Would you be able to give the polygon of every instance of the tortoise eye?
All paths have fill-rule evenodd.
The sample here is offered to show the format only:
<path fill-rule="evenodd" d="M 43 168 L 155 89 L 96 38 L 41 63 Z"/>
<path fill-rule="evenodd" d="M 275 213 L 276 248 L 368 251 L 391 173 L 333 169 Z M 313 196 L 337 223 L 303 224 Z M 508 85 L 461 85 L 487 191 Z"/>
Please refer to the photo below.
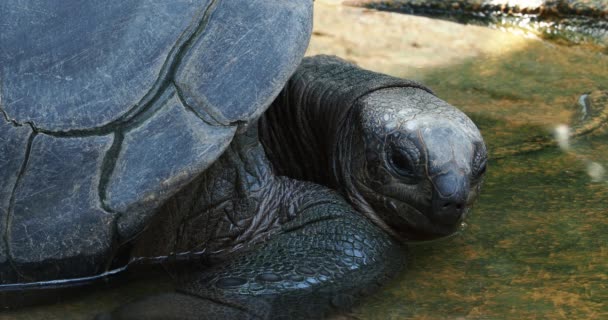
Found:
<path fill-rule="evenodd" d="M 477 174 L 479 176 L 483 175 L 484 174 L 485 174 L 487 166 L 487 161 L 484 161 L 480 166 L 478 169 Z"/>
<path fill-rule="evenodd" d="M 413 162 L 410 158 L 406 151 L 401 149 L 396 148 L 392 150 L 390 157 L 390 163 L 395 172 L 401 176 L 410 177 L 414 176 L 415 166 Z"/>
<path fill-rule="evenodd" d="M 402 183 L 411 184 L 416 184 L 421 177 L 419 165 L 421 158 L 421 153 L 413 140 L 411 140 L 406 132 L 401 131 L 390 134 L 387 138 L 387 142 L 384 146 L 384 152 L 386 167 L 391 173 L 396 178 Z"/>
<path fill-rule="evenodd" d="M 478 147 L 478 151 L 475 154 L 473 161 L 473 177 L 474 179 L 478 179 L 482 177 L 485 173 L 487 168 L 487 155 L 486 150 Z"/>

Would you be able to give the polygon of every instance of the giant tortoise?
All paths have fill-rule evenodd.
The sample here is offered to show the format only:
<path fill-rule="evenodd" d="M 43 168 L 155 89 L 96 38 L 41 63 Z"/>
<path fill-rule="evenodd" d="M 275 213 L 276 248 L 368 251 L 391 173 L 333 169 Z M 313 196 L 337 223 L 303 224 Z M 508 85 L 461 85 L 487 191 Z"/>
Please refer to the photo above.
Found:
<path fill-rule="evenodd" d="M 0 237 L 0 290 L 77 284 L 111 275 L 137 259 L 181 257 L 197 262 L 178 278 L 178 291 L 135 301 L 99 318 L 106 319 L 316 318 L 350 304 L 400 270 L 405 262 L 404 243 L 448 236 L 457 230 L 478 193 L 485 170 L 486 150 L 478 129 L 464 114 L 440 99 L 421 84 L 367 71 L 336 57 L 324 56 L 302 59 L 311 33 L 312 0 L 110 0 L 101 2 L 66 0 L 25 1 L 7 0 L 1 2 L 0 63 Z"/>

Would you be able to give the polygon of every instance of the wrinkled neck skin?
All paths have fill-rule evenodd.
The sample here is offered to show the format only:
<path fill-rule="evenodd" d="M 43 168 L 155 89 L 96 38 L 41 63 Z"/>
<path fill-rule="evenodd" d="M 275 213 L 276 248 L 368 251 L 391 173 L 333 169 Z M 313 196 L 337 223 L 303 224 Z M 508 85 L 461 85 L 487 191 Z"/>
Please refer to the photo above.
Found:
<path fill-rule="evenodd" d="M 312 181 L 340 191 L 356 209 L 385 231 L 402 241 L 430 240 L 447 236 L 457 231 L 477 196 L 485 170 L 486 149 L 478 129 L 466 115 L 433 95 L 431 91 L 417 83 L 364 70 L 334 57 L 319 56 L 305 59 L 282 92 L 262 118 L 260 124 L 260 137 L 270 161 L 278 174 L 301 180 Z"/>
<path fill-rule="evenodd" d="M 356 111 L 357 100 L 375 91 L 388 88 L 411 87 L 431 91 L 415 82 L 391 77 L 361 69 L 350 63 L 332 56 L 317 56 L 310 58 L 306 58 L 283 90 L 260 120 L 260 138 L 277 175 L 288 176 L 295 179 L 315 182 L 340 191 L 360 213 L 364 214 L 380 227 L 390 234 L 396 235 L 394 231 L 382 221 L 356 188 L 351 169 L 353 149 L 360 142 L 355 140 L 362 135 L 355 131 L 359 128 L 352 126 L 352 119 Z"/>
<path fill-rule="evenodd" d="M 340 188 L 341 193 L 345 195 L 349 201 L 357 210 L 390 235 L 402 241 L 406 240 L 390 226 L 386 222 L 376 211 L 366 198 L 364 194 L 374 197 L 374 192 L 361 192 L 366 189 L 365 185 L 360 184 L 354 167 L 361 167 L 366 166 L 365 160 L 364 135 L 360 126 L 347 125 L 343 125 L 336 131 L 337 142 L 333 147 L 333 164 L 332 171 L 334 179 Z M 352 124 L 355 117 L 359 110 L 359 106 L 355 102 L 355 105 L 351 106 L 344 122 Z"/>
<path fill-rule="evenodd" d="M 339 131 L 337 126 L 328 119 L 338 119 L 348 111 L 348 106 L 340 105 L 336 108 L 325 110 L 325 114 L 314 112 L 320 110 L 317 105 L 302 105 L 286 89 L 260 121 L 260 130 L 263 144 L 277 175 L 286 176 L 300 180 L 311 181 L 327 186 L 334 187 L 339 186 L 333 171 L 335 154 L 334 145 L 335 139 L 328 139 Z"/>
<path fill-rule="evenodd" d="M 352 174 L 353 154 L 361 151 L 356 148 L 362 137 L 359 127 L 348 125 L 356 112 L 356 103 L 344 103 L 334 104 L 325 102 L 323 98 L 330 97 L 332 93 L 330 88 L 312 104 L 303 103 L 300 94 L 293 98 L 294 87 L 289 90 L 284 90 L 271 107 L 264 115 L 260 123 L 261 140 L 277 175 L 290 177 L 298 180 L 311 181 L 337 190 L 348 199 L 358 212 L 362 213 L 385 231 L 398 238 L 400 237 L 376 214 L 371 206 L 357 189 L 355 180 Z M 298 85 L 310 90 L 311 84 L 303 82 L 294 83 L 288 85 Z M 311 85 L 323 86 L 323 83 L 316 83 Z M 331 108 L 326 107 L 331 104 Z"/>

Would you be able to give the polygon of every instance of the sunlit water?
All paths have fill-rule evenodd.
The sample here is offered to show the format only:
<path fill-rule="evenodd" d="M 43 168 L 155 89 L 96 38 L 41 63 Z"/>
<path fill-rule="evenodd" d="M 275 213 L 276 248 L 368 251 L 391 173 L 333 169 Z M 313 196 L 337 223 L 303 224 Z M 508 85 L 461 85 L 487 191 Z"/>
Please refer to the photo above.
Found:
<path fill-rule="evenodd" d="M 591 46 L 564 46 L 537 40 L 527 40 L 507 54 L 490 54 L 466 60 L 456 65 L 409 73 L 396 70 L 397 75 L 420 80 L 434 89 L 438 95 L 467 112 L 478 124 L 494 157 L 490 162 L 483 192 L 463 233 L 444 241 L 413 246 L 409 270 L 347 315 L 361 319 L 608 319 L 608 184 L 605 173 L 608 162 L 608 130 L 599 129 L 590 134 L 570 140 L 564 132 L 577 123 L 578 98 L 584 93 L 608 89 L 608 58 L 602 50 Z M 171 288 L 170 277 L 161 273 L 152 279 L 123 281 L 104 288 L 88 289 L 59 303 L 0 313 L 0 319 L 89 319 L 95 314 L 151 292 L 161 292 Z M 530 144 L 552 138 L 555 133 L 562 148 L 555 142 L 539 151 L 525 152 Z"/>
<path fill-rule="evenodd" d="M 421 76 L 421 80 L 435 89 L 438 94 L 466 111 L 477 123 L 495 157 L 488 166 L 488 173 L 482 194 L 472 216 L 467 222 L 470 227 L 458 237 L 445 242 L 413 247 L 410 270 L 356 310 L 354 314 L 361 319 L 608 319 L 608 183 L 605 172 L 608 161 L 608 129 L 601 126 L 592 133 L 570 140 L 568 135 L 580 119 L 579 96 L 588 92 L 608 89 L 608 57 L 599 49 L 591 47 L 561 46 L 548 42 L 531 40 L 517 51 L 506 55 L 490 55 L 467 61 L 460 65 L 433 70 Z M 546 146 L 540 151 L 524 152 L 536 143 Z M 608 108 L 605 100 L 595 108 Z M 553 136 L 558 140 L 547 145 Z"/>

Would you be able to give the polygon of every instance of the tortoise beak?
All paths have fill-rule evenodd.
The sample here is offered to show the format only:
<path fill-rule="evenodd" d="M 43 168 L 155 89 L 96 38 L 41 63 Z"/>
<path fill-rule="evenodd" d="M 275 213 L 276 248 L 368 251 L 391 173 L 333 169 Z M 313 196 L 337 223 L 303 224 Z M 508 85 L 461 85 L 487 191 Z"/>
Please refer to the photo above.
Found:
<path fill-rule="evenodd" d="M 455 225 L 461 221 L 466 208 L 469 191 L 469 180 L 467 176 L 457 172 L 451 171 L 433 177 L 431 180 L 433 187 L 431 210 L 429 217 L 431 220 L 442 225 Z"/>

